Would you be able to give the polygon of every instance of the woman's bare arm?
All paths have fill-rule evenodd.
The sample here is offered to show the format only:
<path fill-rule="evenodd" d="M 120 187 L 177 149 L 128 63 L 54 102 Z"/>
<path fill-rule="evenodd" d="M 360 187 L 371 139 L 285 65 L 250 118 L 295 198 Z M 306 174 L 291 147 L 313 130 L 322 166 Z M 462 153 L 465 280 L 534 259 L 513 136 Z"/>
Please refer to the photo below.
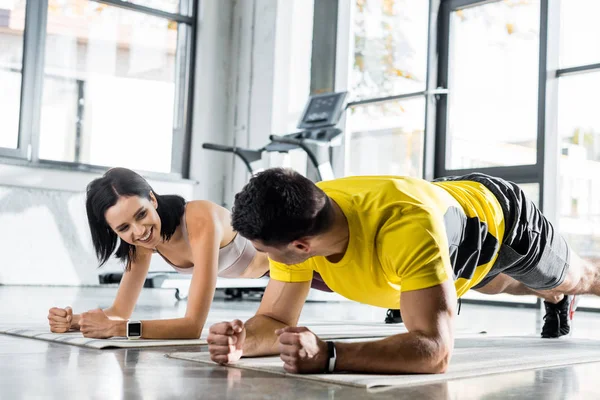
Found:
<path fill-rule="evenodd" d="M 223 235 L 223 231 L 218 212 L 217 206 L 209 202 L 195 201 L 187 205 L 186 212 L 186 218 L 188 238 L 192 251 L 192 259 L 194 267 L 188 298 L 185 316 L 181 318 L 158 320 L 142 320 L 142 337 L 149 339 L 196 339 L 200 337 L 211 305 L 215 290 L 217 274 L 219 246 Z M 126 324 L 121 324 L 116 331 L 116 336 L 124 336 L 126 332 Z"/>

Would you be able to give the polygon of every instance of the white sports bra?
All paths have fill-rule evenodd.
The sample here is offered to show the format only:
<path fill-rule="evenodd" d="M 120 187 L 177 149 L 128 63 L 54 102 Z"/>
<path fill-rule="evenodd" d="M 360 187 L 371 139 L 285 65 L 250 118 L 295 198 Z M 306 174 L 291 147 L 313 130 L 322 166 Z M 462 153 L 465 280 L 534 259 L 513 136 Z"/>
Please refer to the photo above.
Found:
<path fill-rule="evenodd" d="M 252 244 L 246 239 L 237 233 L 232 241 L 219 249 L 218 262 L 218 277 L 229 278 L 236 278 L 242 275 L 251 263 L 256 254 L 256 250 Z M 162 258 L 178 272 L 184 274 L 193 274 L 193 267 L 187 268 L 182 268 L 177 266 L 172 263 L 158 251 L 156 251 Z M 188 235 L 185 217 L 185 212 L 182 218 L 182 228 L 187 242 Z"/>

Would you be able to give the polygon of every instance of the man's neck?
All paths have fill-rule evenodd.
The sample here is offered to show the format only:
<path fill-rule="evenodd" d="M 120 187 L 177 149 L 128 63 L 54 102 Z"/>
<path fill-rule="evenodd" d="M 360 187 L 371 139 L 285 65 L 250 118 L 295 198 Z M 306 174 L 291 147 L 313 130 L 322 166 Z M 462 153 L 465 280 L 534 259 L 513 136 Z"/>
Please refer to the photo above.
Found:
<path fill-rule="evenodd" d="M 334 211 L 334 222 L 332 228 L 323 235 L 323 240 L 319 247 L 322 249 L 321 254 L 327 258 L 330 262 L 335 263 L 340 261 L 345 255 L 349 242 L 349 227 L 347 219 L 341 208 L 332 199 L 331 201 Z"/>

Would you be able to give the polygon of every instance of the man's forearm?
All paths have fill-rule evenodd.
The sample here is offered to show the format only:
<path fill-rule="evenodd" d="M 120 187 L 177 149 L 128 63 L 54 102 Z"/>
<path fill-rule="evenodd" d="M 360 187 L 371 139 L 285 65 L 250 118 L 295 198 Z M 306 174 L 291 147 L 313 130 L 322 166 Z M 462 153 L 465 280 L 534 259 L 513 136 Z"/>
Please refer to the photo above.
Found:
<path fill-rule="evenodd" d="M 453 346 L 453 339 L 427 336 L 418 332 L 411 332 L 392 336 L 382 340 L 370 342 L 346 343 L 336 343 L 337 359 L 335 370 L 339 371 L 380 373 L 384 374 L 413 373 L 442 373 L 446 370 L 451 354 Z"/>
<path fill-rule="evenodd" d="M 246 334 L 243 350 L 243 357 L 252 357 L 279 354 L 279 346 L 278 335 L 274 332 L 278 329 L 286 327 L 287 325 L 270 317 L 263 315 L 257 315 L 245 322 Z"/>

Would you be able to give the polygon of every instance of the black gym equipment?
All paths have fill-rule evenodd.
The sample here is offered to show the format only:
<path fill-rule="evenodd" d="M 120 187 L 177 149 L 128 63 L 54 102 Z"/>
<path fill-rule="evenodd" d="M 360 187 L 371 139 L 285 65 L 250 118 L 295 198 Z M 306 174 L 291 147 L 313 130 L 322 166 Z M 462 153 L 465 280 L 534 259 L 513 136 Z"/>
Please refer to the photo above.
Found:
<path fill-rule="evenodd" d="M 330 152 L 331 142 L 343 132 L 336 127 L 345 109 L 345 99 L 348 92 L 335 92 L 323 94 L 314 95 L 309 98 L 297 127 L 300 131 L 281 136 L 275 135 L 269 135 L 270 143 L 259 149 L 250 149 L 232 146 L 226 146 L 207 142 L 202 145 L 204 149 L 230 153 L 240 158 L 247 168 L 249 173 L 253 175 L 258 172 L 257 168 L 253 167 L 253 163 L 261 160 L 264 152 L 270 152 L 287 153 L 292 150 L 301 149 L 306 153 L 311 163 L 316 169 L 317 181 L 333 179 L 334 175 L 330 160 Z"/>

